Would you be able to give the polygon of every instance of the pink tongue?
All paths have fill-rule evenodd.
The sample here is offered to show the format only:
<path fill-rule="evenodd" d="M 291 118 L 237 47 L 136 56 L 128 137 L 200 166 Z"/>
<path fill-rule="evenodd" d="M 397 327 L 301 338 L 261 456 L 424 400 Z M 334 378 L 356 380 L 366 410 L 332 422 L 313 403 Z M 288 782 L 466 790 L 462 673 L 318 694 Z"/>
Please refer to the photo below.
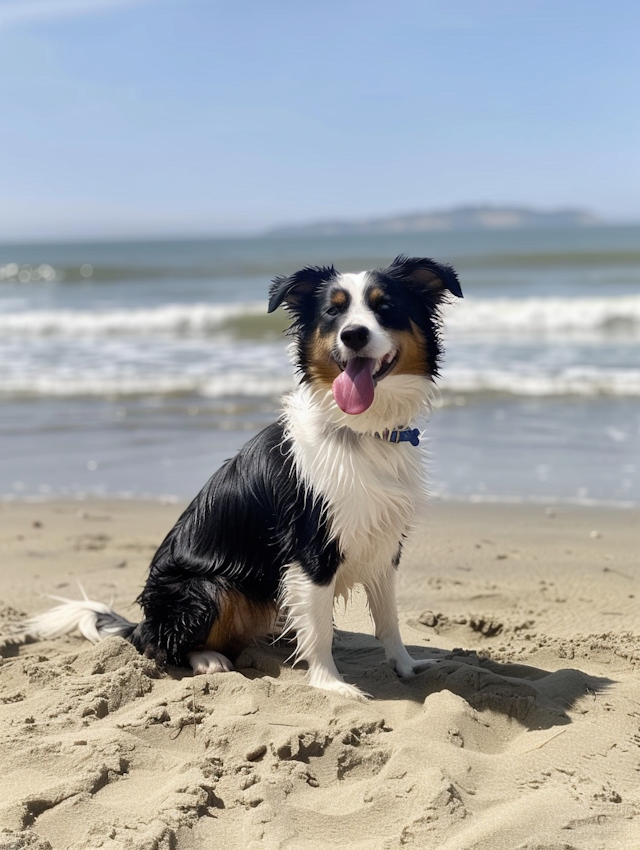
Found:
<path fill-rule="evenodd" d="M 359 414 L 367 410 L 371 405 L 374 399 L 374 386 L 372 375 L 375 362 L 372 358 L 355 357 L 348 361 L 344 370 L 333 382 L 332 389 L 335 401 L 343 412 L 353 415 Z"/>

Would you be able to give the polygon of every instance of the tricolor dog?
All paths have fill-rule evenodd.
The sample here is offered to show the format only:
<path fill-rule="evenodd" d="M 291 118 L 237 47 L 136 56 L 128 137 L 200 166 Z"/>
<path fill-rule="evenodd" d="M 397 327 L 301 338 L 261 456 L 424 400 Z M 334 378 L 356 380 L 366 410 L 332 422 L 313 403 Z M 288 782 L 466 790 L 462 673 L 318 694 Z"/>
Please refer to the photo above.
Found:
<path fill-rule="evenodd" d="M 88 600 L 61 600 L 61 606 L 31 619 L 27 629 L 34 637 L 49 638 L 78 629 L 94 642 L 114 634 L 124 637 L 142 653 L 164 663 L 191 667 L 196 674 L 229 671 L 241 650 L 255 638 L 275 633 L 276 620 L 286 618 L 285 630 L 295 636 L 295 658 L 307 663 L 309 685 L 358 697 L 362 692 L 344 681 L 332 657 L 334 601 L 360 583 L 365 589 L 377 636 L 398 676 L 409 677 L 428 663 L 411 658 L 401 640 L 396 609 L 395 586 L 403 541 L 425 504 L 422 449 L 416 422 L 427 406 L 441 358 L 440 309 L 446 298 L 463 295 L 454 269 L 430 260 L 399 256 L 385 269 L 343 274 L 330 267 L 308 267 L 289 276 L 276 278 L 270 288 L 269 313 L 283 305 L 291 316 L 292 352 L 300 384 L 285 400 L 281 417 L 253 438 L 215 473 L 168 533 L 151 562 L 148 579 L 138 599 L 145 616 L 137 625 L 122 618 L 105 604 Z"/>

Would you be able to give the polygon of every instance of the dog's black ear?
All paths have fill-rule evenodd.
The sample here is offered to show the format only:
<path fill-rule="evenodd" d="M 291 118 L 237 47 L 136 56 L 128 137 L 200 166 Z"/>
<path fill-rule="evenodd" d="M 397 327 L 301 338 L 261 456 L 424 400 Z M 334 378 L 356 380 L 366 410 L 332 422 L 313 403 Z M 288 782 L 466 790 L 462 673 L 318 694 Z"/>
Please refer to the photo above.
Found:
<path fill-rule="evenodd" d="M 336 276 L 336 270 L 332 267 L 307 267 L 287 277 L 281 276 L 275 277 L 269 290 L 268 313 L 274 312 L 284 301 L 286 306 L 295 312 L 299 309 L 305 300 L 314 295 L 322 284 Z"/>
<path fill-rule="evenodd" d="M 439 263 L 429 258 L 408 258 L 400 254 L 383 273 L 395 278 L 409 281 L 418 286 L 438 301 L 448 292 L 459 298 L 464 297 L 461 288 L 456 272 L 451 266 Z"/>

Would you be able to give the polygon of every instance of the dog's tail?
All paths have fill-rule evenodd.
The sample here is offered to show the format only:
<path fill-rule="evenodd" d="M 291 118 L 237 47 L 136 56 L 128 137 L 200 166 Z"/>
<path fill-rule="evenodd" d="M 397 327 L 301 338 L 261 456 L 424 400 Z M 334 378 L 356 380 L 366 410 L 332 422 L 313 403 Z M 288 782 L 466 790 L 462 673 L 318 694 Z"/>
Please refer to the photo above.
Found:
<path fill-rule="evenodd" d="M 31 617 L 22 624 L 20 631 L 24 638 L 30 638 L 42 640 L 54 638 L 71 633 L 77 629 L 85 638 L 94 643 L 115 635 L 129 639 L 138 624 L 129 621 L 118 614 L 107 604 L 89 599 L 81 585 L 80 587 L 83 597 L 80 601 L 57 596 L 50 596 L 61 604 L 41 614 Z"/>

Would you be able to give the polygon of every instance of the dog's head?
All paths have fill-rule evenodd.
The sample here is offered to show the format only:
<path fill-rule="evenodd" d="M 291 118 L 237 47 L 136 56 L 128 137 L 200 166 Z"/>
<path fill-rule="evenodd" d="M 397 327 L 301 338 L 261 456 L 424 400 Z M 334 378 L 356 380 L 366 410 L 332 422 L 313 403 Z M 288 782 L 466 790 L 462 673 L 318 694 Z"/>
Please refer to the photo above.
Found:
<path fill-rule="evenodd" d="M 283 303 L 293 319 L 290 331 L 294 335 L 296 364 L 303 381 L 325 391 L 330 389 L 340 410 L 351 416 L 358 416 L 371 408 L 380 396 L 387 397 L 417 384 L 408 377 L 431 381 L 437 374 L 442 353 L 439 309 L 448 294 L 463 297 L 454 268 L 430 260 L 398 256 L 388 268 L 354 274 L 337 272 L 333 267 L 307 267 L 287 277 L 276 277 L 270 289 L 269 313 Z"/>

